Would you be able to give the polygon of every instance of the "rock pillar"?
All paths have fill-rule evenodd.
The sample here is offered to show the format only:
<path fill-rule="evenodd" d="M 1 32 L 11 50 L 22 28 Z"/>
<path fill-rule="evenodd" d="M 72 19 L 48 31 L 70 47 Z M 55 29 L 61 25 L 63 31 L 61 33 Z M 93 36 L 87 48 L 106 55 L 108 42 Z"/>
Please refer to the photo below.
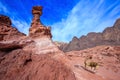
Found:
<path fill-rule="evenodd" d="M 29 30 L 29 36 L 34 37 L 45 37 L 52 38 L 51 32 L 51 28 L 49 27 L 44 26 L 41 22 L 40 17 L 42 14 L 42 6 L 34 6 L 32 10 L 33 17 L 30 29 Z"/>

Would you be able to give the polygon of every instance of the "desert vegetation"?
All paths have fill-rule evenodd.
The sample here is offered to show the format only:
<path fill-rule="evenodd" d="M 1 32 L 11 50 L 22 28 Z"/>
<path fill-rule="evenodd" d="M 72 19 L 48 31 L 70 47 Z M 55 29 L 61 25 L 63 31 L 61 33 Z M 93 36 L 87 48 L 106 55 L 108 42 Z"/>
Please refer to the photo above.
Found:
<path fill-rule="evenodd" d="M 87 70 L 87 66 L 91 68 L 91 70 L 94 69 L 92 70 L 96 70 L 97 66 L 98 68 L 98 63 L 92 60 L 92 56 L 88 57 L 87 57 L 84 62 L 85 67 Z"/>

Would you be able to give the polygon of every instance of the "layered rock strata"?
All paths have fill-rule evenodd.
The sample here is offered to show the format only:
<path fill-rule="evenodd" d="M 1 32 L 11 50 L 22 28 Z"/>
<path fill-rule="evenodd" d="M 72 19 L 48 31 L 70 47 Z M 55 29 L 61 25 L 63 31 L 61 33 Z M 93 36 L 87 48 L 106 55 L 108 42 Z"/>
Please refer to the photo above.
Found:
<path fill-rule="evenodd" d="M 59 52 L 61 51 L 57 48 L 56 44 L 55 46 L 54 44 L 51 38 L 52 38 L 51 29 L 52 28 L 44 26 L 41 22 L 40 17 L 42 14 L 42 8 L 44 7 L 40 6 L 34 6 L 32 10 L 33 18 L 30 29 L 29 30 L 29 37 L 34 41 L 34 45 L 32 44 L 31 44 L 28 46 L 24 48 L 24 50 L 28 50 L 30 46 L 31 47 L 32 45 L 33 49 L 32 47 L 31 51 L 37 54 L 41 54 L 54 53 Z"/>
<path fill-rule="evenodd" d="M 41 14 L 42 16 L 42 6 L 34 6 L 32 10 L 33 18 L 30 29 L 29 30 L 29 36 L 34 37 L 47 37 L 52 38 L 51 32 L 51 28 L 49 27 L 44 26 L 41 22 L 40 19 Z"/>
<path fill-rule="evenodd" d="M 12 25 L 12 23 L 9 17 L 2 15 L 0 15 L 0 41 L 10 40 L 14 40 L 18 39 L 18 35 L 19 37 L 19 38 L 24 36 L 26 35 L 20 32 L 14 27 L 10 26 Z"/>

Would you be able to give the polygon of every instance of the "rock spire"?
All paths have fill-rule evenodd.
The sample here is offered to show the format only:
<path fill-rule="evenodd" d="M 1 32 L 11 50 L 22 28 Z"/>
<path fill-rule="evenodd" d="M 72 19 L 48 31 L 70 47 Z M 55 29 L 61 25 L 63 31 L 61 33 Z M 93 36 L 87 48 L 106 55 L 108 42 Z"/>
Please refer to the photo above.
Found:
<path fill-rule="evenodd" d="M 51 32 L 51 28 L 49 27 L 44 26 L 41 22 L 40 19 L 41 14 L 42 16 L 42 11 L 43 7 L 41 6 L 34 6 L 32 10 L 33 17 L 30 29 L 29 30 L 29 36 L 34 37 L 45 37 L 52 38 Z"/>

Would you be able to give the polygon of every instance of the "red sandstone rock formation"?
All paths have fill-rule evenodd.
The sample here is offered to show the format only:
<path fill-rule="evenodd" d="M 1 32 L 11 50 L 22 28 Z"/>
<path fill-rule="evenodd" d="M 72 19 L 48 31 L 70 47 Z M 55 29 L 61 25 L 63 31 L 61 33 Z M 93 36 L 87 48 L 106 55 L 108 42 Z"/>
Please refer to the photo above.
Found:
<path fill-rule="evenodd" d="M 17 49 L 21 49 L 31 43 L 35 41 L 32 40 L 18 40 L 14 41 L 1 41 L 0 44 L 0 51 L 11 51 Z"/>
<path fill-rule="evenodd" d="M 0 80 L 76 80 L 74 75 L 70 68 L 65 64 L 65 60 L 62 58 L 65 58 L 65 56 L 62 51 L 59 50 L 56 45 L 55 46 L 51 39 L 52 35 L 51 37 L 50 27 L 46 27 L 42 24 L 41 23 L 39 18 L 42 13 L 42 7 L 36 6 L 34 6 L 32 12 L 34 16 L 30 29 L 29 35 L 28 37 L 26 36 L 19 35 L 19 31 L 18 33 L 17 29 L 13 28 L 9 25 L 8 24 L 6 25 L 4 24 L 0 30 L 1 30 L 1 33 L 3 36 L 0 42 Z M 23 36 L 20 38 L 18 38 L 19 36 Z M 17 38 L 16 39 L 15 35 L 17 35 Z M 5 35 L 5 36 L 3 35 L 4 33 Z"/>
<path fill-rule="evenodd" d="M 15 28 L 14 28 L 10 25 L 12 24 L 10 18 L 6 16 L 0 15 L 0 41 L 5 40 L 3 41 L 8 40 L 13 40 L 18 39 L 18 35 L 19 37 L 19 38 L 24 36 L 26 35 L 20 32 Z"/>
<path fill-rule="evenodd" d="M 33 22 L 32 22 L 30 30 L 30 35 L 31 36 L 27 37 L 23 35 L 20 35 L 21 33 L 17 31 L 17 29 L 12 28 L 10 25 L 9 19 L 7 18 L 4 20 L 8 19 L 6 24 L 4 21 L 0 23 L 2 23 L 0 27 L 1 28 L 0 35 L 4 35 L 3 36 L 0 42 L 0 80 L 91 80 L 119 80 L 120 78 L 119 73 L 120 75 L 120 46 L 114 46 L 116 47 L 108 46 L 100 46 L 93 48 L 80 51 L 75 51 L 69 52 L 65 54 L 61 51 L 56 46 L 51 39 L 51 34 L 49 29 L 41 24 L 39 17 L 42 13 L 42 11 L 41 13 L 42 7 L 36 6 L 38 7 L 33 7 L 32 13 L 34 14 Z M 84 67 L 84 59 L 89 55 L 93 57 L 93 58 L 96 62 L 100 62 L 102 66 L 101 65 L 97 71 L 95 72 L 89 69 L 90 68 L 86 69 Z M 91 36 L 96 36 L 95 40 L 101 36 L 102 35 L 98 36 L 97 35 L 92 33 L 93 34 L 89 34 L 89 38 Z M 79 39 L 75 37 L 74 37 L 75 45 Z M 7 39 L 6 36 L 11 36 Z M 22 38 L 18 38 L 19 35 Z M 8 32 L 11 31 L 12 29 L 12 32 Z M 115 40 L 117 40 L 116 37 Z M 18 33 L 17 35 L 15 34 Z M 84 36 L 83 39 L 84 41 Z"/>
<path fill-rule="evenodd" d="M 41 37 L 45 37 L 52 38 L 51 32 L 51 28 L 50 27 L 46 27 L 42 24 L 40 20 L 40 16 L 42 15 L 42 6 L 34 6 L 32 10 L 33 18 L 31 25 L 31 28 L 29 30 L 29 35 L 32 37 L 39 37 L 37 36 Z"/>

